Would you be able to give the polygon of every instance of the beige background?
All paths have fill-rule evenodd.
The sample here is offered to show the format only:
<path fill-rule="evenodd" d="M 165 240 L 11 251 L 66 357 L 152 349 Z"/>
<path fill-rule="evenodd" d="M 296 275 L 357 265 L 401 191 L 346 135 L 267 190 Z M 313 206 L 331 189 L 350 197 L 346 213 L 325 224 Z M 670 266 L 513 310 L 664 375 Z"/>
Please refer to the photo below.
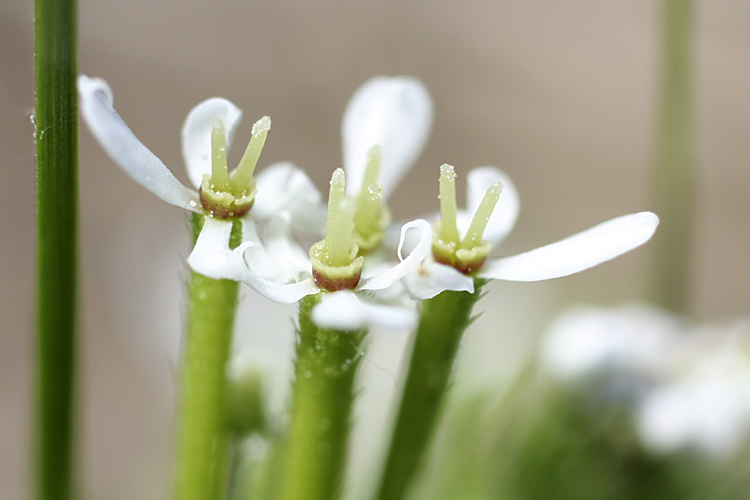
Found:
<path fill-rule="evenodd" d="M 134 131 L 184 181 L 178 132 L 186 112 L 200 100 L 216 95 L 231 99 L 246 112 L 236 140 L 244 144 L 253 121 L 268 113 L 274 122 L 260 165 L 288 159 L 307 169 L 320 189 L 340 162 L 339 123 L 348 98 L 358 85 L 374 74 L 412 74 L 422 79 L 433 94 L 437 114 L 432 136 L 422 157 L 391 200 L 397 218 L 413 217 L 436 207 L 437 168 L 443 161 L 455 165 L 460 176 L 474 166 L 490 164 L 504 168 L 516 182 L 523 202 L 518 226 L 500 253 L 507 254 L 550 242 L 617 215 L 649 208 L 648 185 L 658 48 L 657 1 L 545 0 L 465 2 L 208 1 L 80 0 L 80 71 L 107 79 L 116 94 L 116 107 Z M 167 485 L 175 355 L 181 324 L 187 243 L 182 212 L 159 201 L 119 172 L 82 128 L 81 151 L 82 318 L 80 392 L 81 489 L 90 498 L 117 500 L 164 498 Z M 696 149 L 699 168 L 696 204 L 693 275 L 695 315 L 702 319 L 747 314 L 750 291 L 750 168 L 750 3 L 742 0 L 696 1 Z M 28 490 L 34 235 L 34 161 L 31 112 L 33 106 L 32 4 L 19 0 L 4 0 L 0 5 L 0 211 L 4 217 L 0 251 L 0 499 L 21 499 Z M 535 335 L 558 307 L 576 300 L 607 304 L 637 299 L 645 281 L 646 248 L 611 263 L 567 280 L 531 284 L 495 283 L 483 305 L 487 312 L 466 338 L 459 378 L 489 384 L 517 360 L 517 340 Z M 248 293 L 237 329 L 275 371 L 272 400 L 281 408 L 288 369 L 289 326 L 293 308 L 272 305 Z M 380 379 L 362 398 L 369 402 L 392 393 L 402 336 L 384 335 L 377 341 L 365 371 Z M 364 447 L 352 471 L 350 495 L 364 490 L 374 452 Z M 374 426 L 357 434 L 378 441 Z"/>

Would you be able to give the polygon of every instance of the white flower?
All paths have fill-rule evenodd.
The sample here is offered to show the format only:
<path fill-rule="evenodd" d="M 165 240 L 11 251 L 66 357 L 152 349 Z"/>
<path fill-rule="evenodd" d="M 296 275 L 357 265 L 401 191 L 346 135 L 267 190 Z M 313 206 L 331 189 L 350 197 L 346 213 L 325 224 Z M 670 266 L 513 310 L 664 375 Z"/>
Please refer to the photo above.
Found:
<path fill-rule="evenodd" d="M 383 188 L 383 200 L 387 198 L 408 170 L 426 142 L 431 126 L 433 115 L 430 95 L 419 81 L 408 77 L 377 77 L 365 83 L 352 97 L 345 113 L 342 125 L 344 161 L 348 181 L 347 194 L 354 197 L 362 187 L 368 164 L 368 153 L 378 145 L 382 153 L 378 178 Z M 650 238 L 658 224 L 658 217 L 646 212 L 617 218 L 561 241 L 514 257 L 486 260 L 476 275 L 483 278 L 519 281 L 535 281 L 565 276 L 584 270 L 611 259 L 644 243 Z M 467 208 L 453 211 L 457 227 L 462 237 L 466 235 L 488 189 L 499 181 L 503 192 L 494 210 L 490 206 L 484 232 L 478 237 L 496 248 L 513 228 L 519 214 L 519 198 L 514 185 L 505 173 L 495 167 L 478 167 L 467 175 Z M 412 298 L 428 299 L 445 290 L 473 291 L 473 279 L 453 267 L 435 263 L 429 253 L 404 279 Z M 386 237 L 392 248 L 398 234 L 390 229 Z"/>
<path fill-rule="evenodd" d="M 204 227 L 188 260 L 189 266 L 199 273 L 243 282 L 262 295 L 276 302 L 287 304 L 295 303 L 308 295 L 322 292 L 310 275 L 310 260 L 284 258 L 278 259 L 267 251 L 267 244 L 257 241 L 245 241 L 238 248 L 230 249 L 229 244 L 232 226 L 230 222 L 207 217 Z M 371 305 L 359 298 L 362 292 L 381 290 L 389 287 L 405 276 L 416 263 L 424 259 L 429 251 L 432 235 L 430 224 L 423 220 L 417 220 L 404 225 L 401 230 L 402 238 L 411 229 L 416 229 L 421 234 L 419 243 L 410 254 L 395 265 L 372 275 L 362 277 L 354 290 L 343 290 L 332 293 L 323 293 L 322 302 L 314 311 L 313 319 L 319 327 L 351 330 L 376 327 L 406 329 L 415 323 L 414 311 L 400 307 Z M 289 276 L 268 277 L 268 269 L 278 265 L 278 261 L 298 263 L 297 267 L 291 266 L 290 271 L 296 276 L 293 283 L 289 283 Z M 342 303 L 352 305 L 355 300 L 357 304 L 349 308 L 345 316 L 336 306 Z"/>
<path fill-rule="evenodd" d="M 509 177 L 499 169 L 492 167 L 481 167 L 470 171 L 467 180 L 467 210 L 459 210 L 444 206 L 449 198 L 441 189 L 442 219 L 453 217 L 456 225 L 457 239 L 462 244 L 473 235 L 475 243 L 467 252 L 477 252 L 475 267 L 471 270 L 478 278 L 518 281 L 536 281 L 562 277 L 582 271 L 614 258 L 641 245 L 650 239 L 658 225 L 658 217 L 649 211 L 618 217 L 560 241 L 516 256 L 494 259 L 485 257 L 491 248 L 495 248 L 513 228 L 519 211 L 519 201 L 517 192 Z M 421 299 L 429 299 L 444 290 L 455 290 L 461 281 L 466 291 L 473 291 L 473 279 L 466 274 L 454 273 L 453 267 L 435 262 L 427 262 L 424 266 L 415 269 L 405 280 L 412 296 Z M 455 175 L 451 167 L 444 165 L 441 169 L 441 182 L 452 182 Z M 497 198 L 499 193 L 499 198 L 493 210 L 492 201 L 483 201 L 492 195 Z"/>
<path fill-rule="evenodd" d="M 199 193 L 181 184 L 162 161 L 140 142 L 112 106 L 113 95 L 105 80 L 81 75 L 78 80 L 81 112 L 88 127 L 110 157 L 134 180 L 166 202 L 193 212 L 207 214 L 206 220 L 212 219 L 213 211 L 204 209 Z M 242 162 L 249 164 L 249 191 L 257 185 L 257 195 L 249 197 L 253 219 L 267 221 L 276 229 L 271 240 L 280 243 L 278 236 L 279 227 L 316 232 L 325 220 L 325 213 L 319 210 L 321 195 L 303 171 L 289 163 L 278 163 L 267 167 L 253 182 L 252 174 L 270 124 L 270 120 L 266 116 L 253 127 L 253 137 Z M 226 148 L 220 148 L 226 170 L 225 156 L 231 145 L 234 134 L 243 113 L 227 99 L 211 98 L 199 104 L 189 112 L 182 129 L 182 153 L 188 176 L 196 190 L 213 174 L 212 167 L 217 149 L 212 142 L 217 136 L 217 125 Z M 225 273 L 216 268 L 208 277 L 221 278 Z M 258 239 L 252 225 L 248 239 Z M 271 220 L 281 215 L 288 223 Z"/>
<path fill-rule="evenodd" d="M 635 429 L 642 445 L 653 453 L 668 454 L 694 448 L 713 458 L 731 458 L 744 446 L 750 436 L 750 323 L 745 321 L 717 327 L 695 327 L 680 317 L 643 304 L 616 308 L 581 307 L 565 312 L 553 322 L 544 339 L 541 356 L 544 367 L 561 382 L 590 387 L 587 382 L 596 381 L 607 393 L 619 395 L 618 404 L 626 400 Z"/>

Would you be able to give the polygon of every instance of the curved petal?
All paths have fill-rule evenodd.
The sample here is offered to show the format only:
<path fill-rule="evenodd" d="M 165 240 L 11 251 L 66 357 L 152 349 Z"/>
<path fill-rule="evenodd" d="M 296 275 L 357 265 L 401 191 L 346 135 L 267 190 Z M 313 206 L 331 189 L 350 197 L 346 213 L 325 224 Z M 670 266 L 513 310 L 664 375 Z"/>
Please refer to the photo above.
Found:
<path fill-rule="evenodd" d="M 410 329 L 416 324 L 417 316 L 414 310 L 393 306 L 389 306 L 368 304 L 362 301 L 352 292 L 347 289 L 332 293 L 322 293 L 321 302 L 312 309 L 312 320 L 318 327 L 346 331 L 353 331 L 363 329 L 381 328 L 392 330 L 401 330 Z"/>
<path fill-rule="evenodd" d="M 81 75 L 78 80 L 81 113 L 91 132 L 106 152 L 130 177 L 167 203 L 199 213 L 203 212 L 197 193 L 183 186 L 157 157 L 140 142 L 112 106 L 112 93 L 104 80 Z"/>
<path fill-rule="evenodd" d="M 363 278 L 357 287 L 358 290 L 377 290 L 387 288 L 404 276 L 415 266 L 419 264 L 429 254 L 432 242 L 432 229 L 429 223 L 423 220 L 419 219 L 403 225 L 401 231 L 401 237 L 398 248 L 398 255 L 401 262 L 398 264 L 384 271 L 379 272 L 367 278 Z M 404 260 L 401 255 L 401 252 L 405 239 L 407 231 L 413 228 L 417 229 L 420 233 L 420 241 L 408 256 Z"/>
<path fill-rule="evenodd" d="M 230 249 L 229 244 L 232 228 L 232 221 L 215 219 L 211 217 L 205 217 L 204 226 L 188 259 L 189 266 L 196 272 L 214 279 L 228 279 L 240 282 L 246 273 L 241 251 Z"/>
<path fill-rule="evenodd" d="M 182 153 L 188 175 L 193 185 L 198 189 L 202 183 L 203 175 L 211 173 L 211 133 L 215 118 L 221 119 L 226 129 L 226 148 L 228 153 L 235 131 L 242 118 L 242 111 L 231 102 L 222 98 L 210 98 L 198 104 L 189 112 L 183 125 L 181 133 L 182 143 Z"/>
<path fill-rule="evenodd" d="M 289 210 L 292 216 L 292 226 L 302 231 L 318 234 L 325 231 L 326 215 L 326 205 L 322 204 L 320 193 L 303 170 L 288 162 L 279 162 L 268 167 L 256 176 L 258 193 L 252 211 L 253 216 L 260 219 L 268 219 L 283 210 Z"/>
<path fill-rule="evenodd" d="M 253 242 L 245 242 L 234 251 L 242 253 L 245 266 L 245 271 L 240 280 L 262 295 L 271 300 L 284 304 L 291 304 L 297 302 L 305 296 L 321 292 L 310 278 L 299 282 L 288 284 L 280 283 L 261 277 L 258 271 L 263 264 L 264 260 L 262 249 L 259 245 Z"/>
<path fill-rule="evenodd" d="M 257 231 L 254 220 L 250 217 L 242 218 L 243 225 L 243 242 L 252 242 L 257 247 L 258 261 L 254 268 L 257 275 L 264 279 L 282 283 L 287 283 L 299 280 L 301 274 L 306 273 L 310 274 L 310 266 L 309 259 L 298 247 L 296 251 L 292 245 L 296 245 L 293 240 L 288 230 L 288 222 L 283 220 L 270 224 L 266 236 L 266 244 L 264 245 Z M 306 258 L 303 262 L 302 257 Z"/>
<path fill-rule="evenodd" d="M 342 121 L 342 139 L 344 166 L 347 178 L 347 194 L 352 195 L 359 192 L 362 184 L 368 151 L 377 144 L 382 148 L 382 154 L 379 181 L 383 187 L 383 197 L 385 201 L 414 162 L 426 143 L 432 125 L 433 109 L 429 93 L 420 81 L 412 77 L 380 77 L 370 79 L 356 91 L 349 102 Z"/>
<path fill-rule="evenodd" d="M 423 300 L 429 299 L 434 297 L 445 290 L 474 292 L 474 284 L 472 278 L 463 274 L 453 267 L 432 262 L 417 267 L 414 271 L 408 274 L 405 279 L 407 288 L 411 296 L 416 299 Z"/>
<path fill-rule="evenodd" d="M 303 273 L 312 274 L 312 270 L 310 257 L 294 239 L 291 230 L 291 225 L 289 213 L 281 213 L 270 220 L 267 228 L 266 241 L 266 249 L 269 255 L 272 255 L 275 261 L 285 268 L 289 277 L 298 276 Z"/>
<path fill-rule="evenodd" d="M 463 235 L 467 231 L 473 217 L 491 184 L 497 181 L 502 182 L 503 188 L 498 202 L 489 220 L 484 233 L 484 238 L 492 243 L 493 247 L 503 241 L 513 228 L 518 217 L 520 207 L 519 196 L 515 186 L 509 176 L 499 169 L 494 167 L 486 166 L 472 169 L 467 176 L 467 207 L 465 211 L 459 209 L 458 218 L 459 229 Z"/>
<path fill-rule="evenodd" d="M 513 257 L 487 260 L 479 274 L 480 277 L 517 281 L 537 281 L 566 276 L 589 268 L 616 257 L 641 245 L 650 239 L 659 223 L 658 217 L 650 211 L 618 217 L 560 241 Z"/>

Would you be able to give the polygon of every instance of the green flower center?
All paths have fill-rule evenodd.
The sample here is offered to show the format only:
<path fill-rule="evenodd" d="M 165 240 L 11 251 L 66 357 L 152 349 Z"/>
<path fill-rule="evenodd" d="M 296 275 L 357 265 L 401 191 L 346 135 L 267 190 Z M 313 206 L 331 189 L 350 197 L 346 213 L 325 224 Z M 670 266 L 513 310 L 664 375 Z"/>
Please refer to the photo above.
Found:
<path fill-rule="evenodd" d="M 257 193 L 256 182 L 253 175 L 267 135 L 271 125 L 270 117 L 264 117 L 252 127 L 252 137 L 240 162 L 230 178 L 226 155 L 226 131 L 224 123 L 218 118 L 214 120 L 211 135 L 212 169 L 211 174 L 205 174 L 201 185 L 200 196 L 203 207 L 214 217 L 220 218 L 239 217 L 249 212 L 254 202 Z"/>
<path fill-rule="evenodd" d="M 445 164 L 440 167 L 440 220 L 434 223 L 433 251 L 436 261 L 454 267 L 465 274 L 469 274 L 479 269 L 486 259 L 491 249 L 491 242 L 482 239 L 487 224 L 498 201 L 503 187 L 501 181 L 496 181 L 489 187 L 474 216 L 465 237 L 461 240 L 457 225 L 457 208 L 455 192 L 455 181 L 456 175 L 452 166 Z"/>
<path fill-rule="evenodd" d="M 371 148 L 368 153 L 366 167 L 361 188 L 356 200 L 354 219 L 354 229 L 360 253 L 365 253 L 375 248 L 383 238 L 385 228 L 390 224 L 391 215 L 386 205 L 381 204 L 382 194 L 382 186 L 377 182 L 381 161 L 381 148 L 376 145 Z"/>
<path fill-rule="evenodd" d="M 355 288 L 360 280 L 364 257 L 356 257 L 359 250 L 354 230 L 355 202 L 345 197 L 346 181 L 344 171 L 339 168 L 333 173 L 329 195 L 327 224 L 325 239 L 312 246 L 310 252 L 315 282 L 320 287 L 330 291 Z"/>

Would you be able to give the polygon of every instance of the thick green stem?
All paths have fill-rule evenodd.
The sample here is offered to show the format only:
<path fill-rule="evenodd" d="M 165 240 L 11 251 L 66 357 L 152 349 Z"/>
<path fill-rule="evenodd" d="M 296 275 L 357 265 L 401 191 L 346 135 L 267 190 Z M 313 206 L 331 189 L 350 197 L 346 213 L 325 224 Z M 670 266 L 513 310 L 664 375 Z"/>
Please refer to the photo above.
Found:
<path fill-rule="evenodd" d="M 692 60 L 691 39 L 692 15 L 692 0 L 665 0 L 663 4 L 664 26 L 660 98 L 655 161 L 653 179 L 653 206 L 661 221 L 660 228 L 655 236 L 653 244 L 654 257 L 652 271 L 652 300 L 661 306 L 680 313 L 688 313 L 689 301 L 691 230 L 690 224 L 694 197 L 693 182 L 694 173 L 692 135 L 691 65 Z"/>
<path fill-rule="evenodd" d="M 192 271 L 189 284 L 188 325 L 181 375 L 181 398 L 180 403 L 177 458 L 175 473 L 174 500 L 223 500 L 227 473 L 229 432 L 226 410 L 226 367 L 230 349 L 237 300 L 238 282 L 226 280 L 215 280 Z M 235 248 L 241 240 L 241 224 L 235 222 L 230 245 Z M 199 231 L 203 221 L 202 216 L 194 215 L 194 235 Z"/>
<path fill-rule="evenodd" d="M 305 297 L 300 303 L 298 340 L 296 352 L 295 379 L 293 390 L 292 416 L 287 453 L 287 464 L 282 495 L 282 500 L 334 500 L 340 494 L 346 455 L 352 404 L 354 399 L 353 390 L 354 377 L 359 358 L 359 346 L 366 332 L 344 332 L 318 328 L 312 323 L 310 315 L 313 306 L 320 301 L 320 294 Z"/>
<path fill-rule="evenodd" d="M 34 472 L 35 476 L 34 495 L 40 500 L 68 500 L 72 494 L 75 359 L 76 343 L 78 283 L 77 251 L 78 222 L 78 128 L 76 83 L 77 69 L 77 4 L 75 0 L 35 0 L 35 17 L 36 110 L 35 114 L 37 159 L 37 265 L 36 412 Z"/>
<path fill-rule="evenodd" d="M 398 500 L 402 499 L 424 456 L 437 423 L 442 401 L 447 391 L 449 379 L 462 335 L 470 323 L 473 307 L 480 298 L 484 280 L 475 279 L 475 293 L 446 291 L 422 303 L 421 317 L 416 334 L 407 377 L 378 496 L 378 500 Z"/>

